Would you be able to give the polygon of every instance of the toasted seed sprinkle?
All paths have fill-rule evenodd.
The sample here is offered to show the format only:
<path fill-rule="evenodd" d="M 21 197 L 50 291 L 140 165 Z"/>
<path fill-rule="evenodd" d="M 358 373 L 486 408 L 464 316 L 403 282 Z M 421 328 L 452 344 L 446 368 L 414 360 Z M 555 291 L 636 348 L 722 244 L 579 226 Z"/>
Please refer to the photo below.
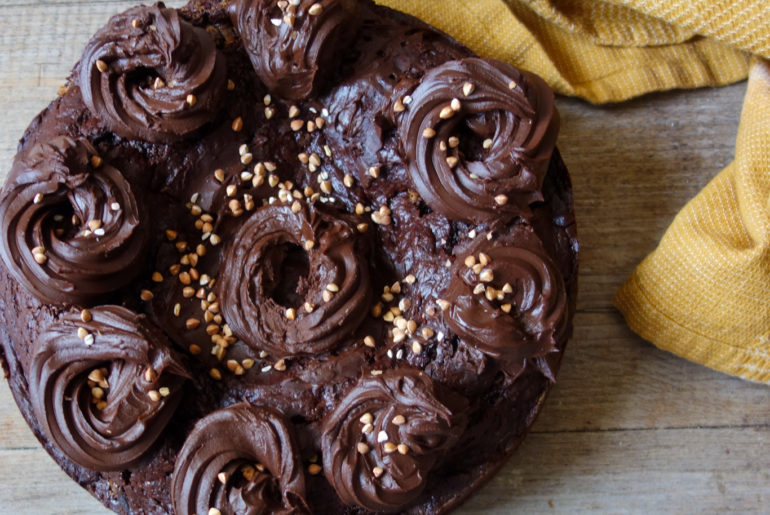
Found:
<path fill-rule="evenodd" d="M 166 236 L 169 241 L 172 241 L 176 239 L 178 235 L 177 231 L 172 230 L 168 228 L 165 232 Z"/>
<path fill-rule="evenodd" d="M 330 302 L 333 298 L 333 293 L 327 290 L 326 290 L 322 292 L 322 297 L 324 301 L 325 302 Z"/>
<path fill-rule="evenodd" d="M 455 112 L 451 105 L 450 106 L 446 106 L 441 110 L 439 114 L 439 118 L 444 119 L 448 119 L 454 116 Z"/>
<path fill-rule="evenodd" d="M 190 107 L 194 106 L 197 102 L 197 100 L 196 96 L 192 94 L 188 94 L 186 98 L 186 102 Z"/>
<path fill-rule="evenodd" d="M 427 327 L 425 327 L 421 329 L 421 333 L 424 339 L 429 339 L 434 336 L 434 331 Z"/>
<path fill-rule="evenodd" d="M 474 287 L 473 292 L 476 295 L 483 294 L 485 290 L 485 286 L 483 284 L 479 283 Z"/>
<path fill-rule="evenodd" d="M 378 166 L 373 166 L 368 169 L 368 174 L 373 178 L 379 178 L 380 174 L 380 167 Z"/>
<path fill-rule="evenodd" d="M 470 255 L 465 258 L 464 262 L 465 266 L 469 268 L 473 267 L 476 263 L 476 258 L 472 255 Z"/>
<path fill-rule="evenodd" d="M 312 475 L 317 475 L 322 471 L 322 467 L 319 465 L 315 463 L 308 465 L 308 472 Z"/>
<path fill-rule="evenodd" d="M 220 370 L 216 368 L 210 368 L 209 373 L 210 377 L 215 380 L 220 380 L 222 379 L 222 375 Z"/>
<path fill-rule="evenodd" d="M 277 27 L 280 27 L 282 23 L 282 19 L 278 18 L 271 18 L 270 20 L 273 25 Z"/>
<path fill-rule="evenodd" d="M 369 336 L 364 337 L 363 341 L 365 346 L 372 348 L 375 347 L 375 341 L 373 337 L 369 335 Z"/>
<path fill-rule="evenodd" d="M 394 105 L 393 109 L 395 113 L 399 113 L 404 112 L 406 108 L 402 100 L 403 99 L 398 98 L 394 104 Z"/>
<path fill-rule="evenodd" d="M 450 306 L 449 302 L 443 299 L 438 299 L 436 302 L 439 307 L 442 311 L 446 311 Z"/>
<path fill-rule="evenodd" d="M 492 147 L 493 143 L 493 140 L 489 138 L 488 138 L 483 141 L 482 145 L 484 149 L 488 149 Z"/>
<path fill-rule="evenodd" d="M 424 138 L 429 139 L 433 138 L 436 134 L 436 131 L 429 127 L 425 129 L 424 130 L 422 134 Z"/>
<path fill-rule="evenodd" d="M 378 376 L 383 374 L 383 370 L 375 369 L 377 370 L 371 370 L 370 374 L 373 376 Z"/>
<path fill-rule="evenodd" d="M 299 120 L 293 120 L 290 124 L 291 129 L 295 132 L 297 132 L 301 130 L 304 126 L 304 122 L 303 121 L 298 119 Z"/>
<path fill-rule="evenodd" d="M 512 306 L 510 303 L 506 303 L 506 304 L 501 305 L 501 310 L 506 313 L 510 313 Z"/>
<path fill-rule="evenodd" d="M 377 437 L 377 442 L 380 443 L 384 442 L 389 440 L 389 436 L 386 432 L 381 430 L 378 434 Z"/>
<path fill-rule="evenodd" d="M 141 300 L 146 301 L 152 300 L 154 298 L 154 294 L 150 291 L 145 289 L 140 292 L 140 296 Z"/>
<path fill-rule="evenodd" d="M 452 168 L 456 167 L 459 161 L 457 157 L 453 156 L 450 156 L 446 158 L 447 165 L 451 168 Z"/>
<path fill-rule="evenodd" d="M 85 344 L 88 346 L 90 346 L 94 344 L 95 338 L 93 334 L 87 334 L 83 339 Z"/>
<path fill-rule="evenodd" d="M 495 201 L 498 205 L 503 205 L 507 204 L 508 200 L 508 198 L 505 194 L 501 194 L 494 197 Z"/>
<path fill-rule="evenodd" d="M 397 449 L 397 445 L 391 442 L 386 442 L 383 446 L 383 450 L 387 453 L 391 453 L 396 451 Z"/>
<path fill-rule="evenodd" d="M 317 16 L 321 14 L 323 10 L 322 4 L 318 3 L 313 3 L 308 10 L 308 14 L 312 16 Z"/>
<path fill-rule="evenodd" d="M 221 511 L 218 509 L 214 507 L 210 507 L 208 511 L 208 515 L 221 515 Z"/>
<path fill-rule="evenodd" d="M 491 269 L 486 268 L 488 269 L 481 270 L 483 271 L 479 274 L 479 279 L 483 282 L 491 282 L 494 278 L 494 274 Z"/>
<path fill-rule="evenodd" d="M 372 469 L 372 474 L 373 474 L 375 478 L 379 478 L 384 472 L 383 468 L 377 466 Z"/>
<path fill-rule="evenodd" d="M 409 447 L 405 444 L 399 444 L 397 447 L 399 453 L 403 455 L 404 455 L 408 454 L 409 450 Z"/>
<path fill-rule="evenodd" d="M 161 397 L 160 393 L 156 390 L 150 390 L 148 393 L 149 398 L 154 402 L 158 402 L 161 398 Z"/>
<path fill-rule="evenodd" d="M 95 63 L 98 70 L 102 73 L 106 72 L 108 70 L 108 66 L 107 63 L 100 59 Z"/>
<path fill-rule="evenodd" d="M 369 424 L 373 423 L 373 415 L 369 412 L 367 412 L 362 415 L 359 419 L 360 422 L 364 424 Z"/>
<path fill-rule="evenodd" d="M 152 278 L 151 276 L 153 282 L 159 283 L 163 281 L 163 277 L 161 273 L 157 271 L 155 271 L 154 273 L 153 271 Z"/>
<path fill-rule="evenodd" d="M 304 304 L 304 308 L 306 312 L 307 313 L 311 313 L 313 312 L 315 308 L 314 304 L 313 304 L 309 302 L 305 302 Z"/>
<path fill-rule="evenodd" d="M 362 428 L 362 430 L 361 430 L 363 434 L 370 434 L 374 429 L 373 425 L 370 423 L 366 423 Z"/>
<path fill-rule="evenodd" d="M 423 351 L 423 346 L 417 341 L 413 341 L 411 347 L 412 352 L 415 354 L 419 354 Z"/>
<path fill-rule="evenodd" d="M 191 355 L 199 355 L 201 352 L 201 347 L 196 344 L 191 344 L 188 349 Z"/>
<path fill-rule="evenodd" d="M 329 283 L 326 287 L 327 290 L 333 293 L 335 293 L 339 292 L 339 287 L 337 284 L 333 283 Z"/>
<path fill-rule="evenodd" d="M 220 472 L 217 476 L 217 477 L 221 484 L 225 485 L 227 482 L 229 478 L 228 474 L 225 472 Z"/>
<path fill-rule="evenodd" d="M 304 244 L 304 247 L 306 251 L 312 250 L 314 248 L 315 244 L 316 243 L 312 240 L 306 240 Z"/>
<path fill-rule="evenodd" d="M 509 88 L 513 90 L 514 89 L 517 87 L 517 83 L 514 81 L 510 81 L 508 85 Z"/>
<path fill-rule="evenodd" d="M 211 234 L 209 240 L 213 247 L 217 245 L 221 242 L 221 238 L 216 234 Z"/>
<path fill-rule="evenodd" d="M 284 359 L 279 359 L 273 366 L 274 369 L 278 371 L 285 371 L 287 367 L 286 368 L 286 363 Z"/>
<path fill-rule="evenodd" d="M 361 454 L 366 454 L 370 450 L 368 445 L 367 444 L 363 442 L 359 442 L 356 447 L 358 452 Z"/>
<path fill-rule="evenodd" d="M 267 373 L 268 372 L 272 369 L 272 365 L 266 365 L 261 368 L 261 372 L 263 373 Z"/>
<path fill-rule="evenodd" d="M 38 204 L 42 202 L 44 197 L 43 194 L 39 193 L 38 193 L 34 196 L 33 200 L 33 204 Z"/>
<path fill-rule="evenodd" d="M 85 328 L 81 327 L 79 327 L 77 331 L 77 334 L 80 339 L 84 339 L 88 334 L 87 330 Z"/>
<path fill-rule="evenodd" d="M 393 417 L 392 422 L 395 425 L 403 425 L 406 421 L 405 417 L 402 415 L 395 415 L 397 416 Z"/>
<path fill-rule="evenodd" d="M 168 397 L 170 394 L 171 393 L 169 388 L 167 387 L 162 387 L 158 389 L 158 391 L 162 397 Z"/>
<path fill-rule="evenodd" d="M 479 261 L 482 266 L 485 266 L 491 262 L 491 258 L 486 254 L 482 252 L 483 253 L 479 253 Z"/>
<path fill-rule="evenodd" d="M 316 129 L 316 125 L 314 121 L 310 121 L 309 119 L 306 124 L 306 128 L 307 132 L 311 133 L 315 131 Z"/>
<path fill-rule="evenodd" d="M 252 358 L 247 358 L 242 360 L 241 365 L 242 365 L 244 369 L 248 370 L 252 368 L 254 366 L 255 362 Z"/>
<path fill-rule="evenodd" d="M 451 109 L 456 112 L 460 110 L 461 108 L 461 103 L 459 99 L 457 98 L 453 98 L 450 104 Z"/>
<path fill-rule="evenodd" d="M 140 25 L 140 23 L 138 19 L 133 19 L 131 23 L 133 28 L 138 28 Z"/>
<path fill-rule="evenodd" d="M 287 308 L 285 312 L 285 317 L 289 320 L 295 320 L 296 316 L 296 310 L 293 308 Z"/>
<path fill-rule="evenodd" d="M 292 105 L 289 109 L 289 118 L 295 118 L 300 114 L 300 110 L 299 109 L 296 105 Z"/>
<path fill-rule="evenodd" d="M 463 86 L 463 93 L 465 97 L 469 96 L 473 93 L 475 89 L 475 85 L 473 83 L 469 82 L 465 82 Z"/>
<path fill-rule="evenodd" d="M 195 318 L 190 318 L 186 320 L 185 324 L 187 329 L 189 330 L 193 330 L 200 326 L 201 321 Z"/>
<path fill-rule="evenodd" d="M 354 184 L 354 179 L 351 174 L 346 174 L 343 179 L 343 183 L 347 188 L 351 188 Z"/>
<path fill-rule="evenodd" d="M 83 309 L 80 315 L 81 319 L 84 323 L 88 323 L 92 320 L 92 316 L 89 310 L 85 309 Z"/>
<path fill-rule="evenodd" d="M 243 121 L 241 117 L 237 117 L 232 123 L 231 127 L 233 131 L 238 132 L 240 132 L 243 128 Z"/>

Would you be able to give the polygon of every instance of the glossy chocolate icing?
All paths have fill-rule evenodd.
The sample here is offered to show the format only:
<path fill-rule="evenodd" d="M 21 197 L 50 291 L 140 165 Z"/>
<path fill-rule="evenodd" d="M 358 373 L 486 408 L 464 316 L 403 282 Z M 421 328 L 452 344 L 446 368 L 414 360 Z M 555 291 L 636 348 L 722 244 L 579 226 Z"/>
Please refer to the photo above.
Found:
<path fill-rule="evenodd" d="M 452 219 L 479 223 L 505 220 L 528 213 L 530 204 L 542 200 L 541 188 L 554 147 L 558 130 L 558 114 L 555 110 L 553 92 L 542 79 L 505 63 L 477 58 L 468 58 L 445 63 L 427 72 L 411 95 L 411 100 L 399 125 L 399 134 L 409 173 L 417 191 L 429 206 Z M 449 140 L 456 136 L 458 145 Z"/>
<path fill-rule="evenodd" d="M 152 446 L 172 416 L 181 399 L 183 383 L 188 373 L 162 333 L 148 324 L 144 316 L 118 306 L 103 306 L 84 312 L 72 311 L 46 329 L 36 343 L 29 372 L 30 396 L 37 417 L 47 435 L 73 461 L 84 467 L 99 470 L 121 470 L 131 466 Z"/>
<path fill-rule="evenodd" d="M 225 3 L 207 0 L 182 9 L 178 27 L 216 42 L 215 62 L 225 62 L 227 87 L 218 99 L 219 112 L 191 112 L 194 123 L 136 125 L 142 132 L 130 137 L 102 110 L 92 112 L 86 101 L 92 85 L 77 68 L 68 91 L 33 123 L 21 144 L 15 167 L 21 167 L 39 144 L 61 137 L 87 141 L 103 162 L 88 175 L 113 166 L 127 184 L 119 193 L 136 195 L 137 233 L 148 227 L 149 235 L 135 280 L 129 266 L 120 283 L 106 284 L 100 296 L 51 302 L 22 280 L 13 281 L 0 311 L 2 347 L 14 393 L 28 422 L 63 468 L 111 508 L 122 513 L 192 513 L 217 507 L 223 513 L 274 510 L 353 514 L 375 510 L 435 514 L 456 505 L 496 469 L 520 441 L 535 416 L 558 366 L 574 309 L 577 247 L 568 178 L 552 142 L 556 127 L 551 94 L 522 72 L 471 59 L 470 52 L 418 21 L 361 0 L 348 45 L 333 44 L 311 59 L 295 47 L 292 56 L 318 72 L 297 81 L 303 101 L 261 77 L 253 49 L 255 36 L 271 41 L 271 32 L 238 29 L 237 9 L 257 9 L 261 2 Z M 181 355 L 191 378 L 173 415 L 147 451 L 123 467 L 81 466 L 67 445 L 50 436 L 44 426 L 67 423 L 47 419 L 26 404 L 32 384 L 35 349 L 42 333 L 67 316 L 74 324 L 82 304 L 119 303 L 148 316 L 140 325 L 163 330 Z M 450 204 L 461 214 L 447 216 L 445 202 L 419 191 L 407 127 L 433 117 L 435 101 L 451 104 L 458 80 L 474 69 L 474 90 L 453 117 L 436 122 L 435 152 L 440 154 L 442 137 L 464 171 L 479 165 L 491 169 L 487 193 Z M 503 329 L 522 341 L 479 340 L 471 328 L 493 326 L 500 301 L 480 302 L 463 278 L 465 257 L 484 252 L 492 258 L 494 288 L 513 287 Z M 325 0 L 309 26 L 296 16 L 294 29 L 324 32 L 321 13 L 333 14 L 336 3 Z M 485 155 L 481 138 L 498 125 L 517 140 L 512 148 L 500 136 Z M 371 412 L 373 433 L 366 435 L 369 452 L 358 455 L 361 432 L 361 408 Z M 0 277 L 15 277 L 16 258 L 4 256 Z M 426 167 L 431 188 L 438 188 L 438 171 Z M 451 86 L 443 89 L 434 76 L 444 69 Z M 174 21 L 173 11 L 160 6 L 148 9 Z M 64 177 L 83 171 L 82 164 L 62 167 Z M 93 274 L 117 260 L 105 254 Z M 489 205 L 504 190 L 509 203 Z M 31 242 L 11 256 L 31 254 Z M 133 28 L 133 14 L 116 17 Z M 297 9 L 308 13 L 314 4 L 302 1 Z M 243 476 L 247 462 L 260 472 Z M 120 92 L 104 101 L 124 103 Z M 513 90 L 501 77 L 519 80 Z M 389 438 L 377 443 L 381 429 Z"/>
<path fill-rule="evenodd" d="M 122 137 L 161 141 L 188 134 L 210 120 L 217 112 L 225 88 L 226 65 L 211 36 L 203 29 L 195 27 L 179 17 L 178 12 L 160 3 L 150 7 L 135 7 L 111 18 L 108 24 L 97 32 L 87 45 L 79 66 L 79 80 L 85 104 L 114 132 Z"/>
<path fill-rule="evenodd" d="M 467 400 L 458 394 L 447 395 L 440 401 L 430 376 L 414 370 L 404 369 L 387 371 L 381 375 L 361 378 L 324 422 L 322 438 L 322 451 L 325 475 L 344 503 L 377 512 L 395 511 L 406 505 L 420 494 L 435 463 L 457 442 L 467 423 Z"/>
<path fill-rule="evenodd" d="M 13 276 L 37 297 L 44 301 L 59 304 L 75 303 L 88 304 L 104 298 L 132 280 L 144 264 L 149 235 L 142 210 L 129 183 L 111 163 L 104 163 L 88 140 L 59 136 L 38 144 L 17 158 L 0 199 L 0 222 L 2 226 L 0 254 Z"/>
<path fill-rule="evenodd" d="M 358 22 L 357 10 L 358 0 L 306 0 L 279 2 L 272 0 L 235 0 L 230 9 L 231 16 L 258 77 L 272 93 L 287 99 L 296 100 L 307 98 L 329 72 L 333 70 L 340 57 L 340 47 L 354 36 Z"/>
<path fill-rule="evenodd" d="M 265 513 L 288 514 L 307 513 L 305 481 L 302 465 L 299 461 L 296 443 L 289 424 L 279 412 L 269 408 L 240 403 L 211 413 L 198 422 L 185 442 L 177 457 L 172 486 L 174 509 L 179 514 L 207 513 L 210 507 L 215 506 L 223 513 L 250 515 Z"/>
<path fill-rule="evenodd" d="M 300 355 L 315 356 L 330 350 L 342 340 L 353 334 L 370 309 L 372 295 L 367 261 L 370 253 L 368 241 L 360 242 L 365 236 L 359 236 L 355 226 L 331 210 L 315 205 L 297 205 L 294 209 L 289 205 L 266 206 L 256 211 L 238 230 L 226 255 L 218 284 L 218 294 L 225 318 L 235 333 L 247 344 L 258 351 L 263 349 L 278 357 Z M 273 298 L 281 292 L 281 283 L 291 271 L 286 269 L 290 249 L 305 256 L 307 273 L 299 278 L 290 298 Z"/>

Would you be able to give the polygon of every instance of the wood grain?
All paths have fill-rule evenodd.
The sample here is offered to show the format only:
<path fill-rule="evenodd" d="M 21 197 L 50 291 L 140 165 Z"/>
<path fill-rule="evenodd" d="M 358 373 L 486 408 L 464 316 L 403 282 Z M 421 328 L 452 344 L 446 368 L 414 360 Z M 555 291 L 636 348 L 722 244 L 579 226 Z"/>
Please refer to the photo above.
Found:
<path fill-rule="evenodd" d="M 556 386 L 530 436 L 507 466 L 460 509 L 458 513 L 573 513 L 589 511 L 619 513 L 766 512 L 770 502 L 770 407 L 768 387 L 744 382 L 659 351 L 630 332 L 610 303 L 615 291 L 639 261 L 652 250 L 677 211 L 731 160 L 745 83 L 724 88 L 656 94 L 616 106 L 596 107 L 575 99 L 558 99 L 563 125 L 559 145 L 573 178 L 581 244 L 580 296 L 575 330 Z M 3 117 L 0 132 L 0 176 L 10 168 L 17 141 L 27 124 L 55 95 L 90 35 L 112 14 L 136 3 L 132 1 L 0 1 L 6 24 L 0 35 L 0 106 Z M 106 513 L 104 508 L 76 485 L 50 459 L 27 428 L 3 382 L 0 397 L 0 512 L 25 514 Z"/>

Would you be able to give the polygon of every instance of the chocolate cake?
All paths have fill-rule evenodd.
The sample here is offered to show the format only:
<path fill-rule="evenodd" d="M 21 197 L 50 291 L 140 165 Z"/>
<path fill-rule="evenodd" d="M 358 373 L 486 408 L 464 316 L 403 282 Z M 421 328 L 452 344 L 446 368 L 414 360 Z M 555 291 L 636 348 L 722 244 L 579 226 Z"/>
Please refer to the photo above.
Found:
<path fill-rule="evenodd" d="M 3 365 L 17 404 L 34 433 L 62 469 L 109 508 L 120 513 L 440 513 L 456 506 L 496 471 L 524 437 L 553 382 L 570 332 L 576 293 L 577 245 L 569 179 L 555 146 L 558 122 L 553 93 L 540 78 L 500 62 L 480 59 L 452 39 L 417 20 L 363 0 L 207 0 L 175 10 L 161 4 L 133 8 L 115 16 L 93 36 L 59 96 L 28 126 L 0 198 L 2 297 L 0 311 Z"/>

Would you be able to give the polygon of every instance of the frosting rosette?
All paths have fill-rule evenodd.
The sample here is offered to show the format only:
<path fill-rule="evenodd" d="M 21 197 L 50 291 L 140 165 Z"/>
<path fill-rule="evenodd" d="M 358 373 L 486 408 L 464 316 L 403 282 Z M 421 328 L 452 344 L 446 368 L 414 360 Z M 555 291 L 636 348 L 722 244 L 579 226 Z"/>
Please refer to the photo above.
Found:
<path fill-rule="evenodd" d="M 272 0 L 237 0 L 231 9 L 231 18 L 239 33 L 257 75 L 270 91 L 288 99 L 298 100 L 308 97 L 318 85 L 322 76 L 333 71 L 339 54 L 337 50 L 347 38 L 353 38 L 357 24 L 357 0 L 304 0 L 288 2 L 276 2 Z"/>
<path fill-rule="evenodd" d="M 563 278 L 553 262 L 540 249 L 519 247 L 483 240 L 454 262 L 447 298 L 451 304 L 445 317 L 451 330 L 464 341 L 486 354 L 503 362 L 505 372 L 514 377 L 523 370 L 526 360 L 537 360 L 557 350 L 557 346 L 567 328 L 568 302 Z"/>
<path fill-rule="evenodd" d="M 555 110 L 553 92 L 541 78 L 504 63 L 476 58 L 468 58 L 447 62 L 427 72 L 414 91 L 399 123 L 399 134 L 409 173 L 415 188 L 428 206 L 451 219 L 479 223 L 528 215 L 530 204 L 543 200 L 541 188 L 554 147 L 558 129 L 558 114 Z"/>
<path fill-rule="evenodd" d="M 180 515 L 207 514 L 212 507 L 224 514 L 234 513 L 248 515 L 268 513 L 285 514 L 309 513 L 305 499 L 305 480 L 295 439 L 283 415 L 273 409 L 241 403 L 214 412 L 198 421 L 178 455 L 173 475 L 172 492 L 174 511 Z"/>
<path fill-rule="evenodd" d="M 27 290 L 43 301 L 59 304 L 70 303 L 89 304 L 124 286 L 133 279 L 143 265 L 149 234 L 131 187 L 119 170 L 106 163 L 102 163 L 92 145 L 85 139 L 75 140 L 62 136 L 34 146 L 26 156 L 17 159 L 0 200 L 0 220 L 3 230 L 0 240 L 0 253 L 9 271 Z"/>
<path fill-rule="evenodd" d="M 369 241 L 358 233 L 354 225 L 330 209 L 305 204 L 298 209 L 282 204 L 262 207 L 246 220 L 234 236 L 232 246 L 227 250 L 218 282 L 219 296 L 224 316 L 236 335 L 252 348 L 266 351 L 275 356 L 316 355 L 332 349 L 356 330 L 369 311 L 371 295 L 368 264 Z"/>
<path fill-rule="evenodd" d="M 325 476 L 345 504 L 358 506 L 371 511 L 396 511 L 404 507 L 421 493 L 431 470 L 437 462 L 457 441 L 467 425 L 467 401 L 455 393 L 443 392 L 439 400 L 439 392 L 429 376 L 417 370 L 387 370 L 382 375 L 362 377 L 324 422 L 321 441 Z"/>
<path fill-rule="evenodd" d="M 160 330 L 150 325 L 143 316 L 119 306 L 102 306 L 88 311 L 68 313 L 52 325 L 38 338 L 30 367 L 29 379 L 30 395 L 35 414 L 44 431 L 55 445 L 74 462 L 86 468 L 103 471 L 120 470 L 137 462 L 158 438 L 176 409 L 182 394 L 181 386 L 188 374 Z"/>
<path fill-rule="evenodd" d="M 159 3 L 153 6 L 138 6 L 113 17 L 90 40 L 81 59 L 78 74 L 83 100 L 93 114 L 102 120 L 109 129 L 124 138 L 136 138 L 154 142 L 163 141 L 190 133 L 212 119 L 217 113 L 226 85 L 226 61 L 217 49 L 213 38 L 204 30 L 181 19 L 177 11 Z"/>

